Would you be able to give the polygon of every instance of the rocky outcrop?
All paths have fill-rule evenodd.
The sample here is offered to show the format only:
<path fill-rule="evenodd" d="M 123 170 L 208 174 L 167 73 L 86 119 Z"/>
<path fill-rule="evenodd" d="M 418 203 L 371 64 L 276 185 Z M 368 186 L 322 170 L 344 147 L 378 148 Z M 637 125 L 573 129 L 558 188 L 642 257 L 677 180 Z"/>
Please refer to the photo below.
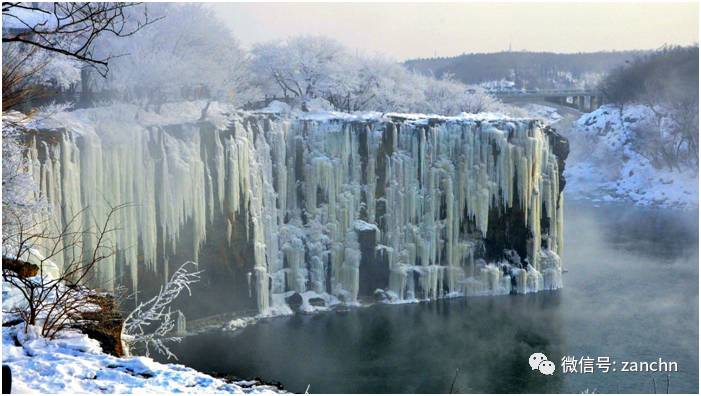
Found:
<path fill-rule="evenodd" d="M 23 278 L 27 278 L 32 277 L 37 275 L 39 271 L 39 266 L 20 260 L 3 257 L 2 260 L 2 267 L 3 271 L 7 270 L 16 273 L 19 277 Z"/>
<path fill-rule="evenodd" d="M 85 303 L 95 305 L 98 309 L 85 311 L 81 313 L 81 319 L 77 325 L 80 330 L 89 337 L 98 341 L 104 352 L 119 357 L 124 356 L 121 337 L 124 318 L 119 309 L 113 296 L 105 294 L 91 294 Z"/>

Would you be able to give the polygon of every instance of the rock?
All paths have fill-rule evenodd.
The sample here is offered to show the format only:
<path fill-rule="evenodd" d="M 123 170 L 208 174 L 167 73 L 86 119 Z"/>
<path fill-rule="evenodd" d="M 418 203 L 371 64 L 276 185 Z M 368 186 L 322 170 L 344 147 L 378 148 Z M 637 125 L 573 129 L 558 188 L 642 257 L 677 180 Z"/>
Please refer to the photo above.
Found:
<path fill-rule="evenodd" d="M 304 301 L 302 296 L 298 293 L 296 292 L 290 296 L 285 298 L 285 300 L 288 305 L 293 311 L 298 312 L 300 308 Z"/>
<path fill-rule="evenodd" d="M 565 163 L 570 151 L 569 141 L 563 136 L 557 132 L 554 128 L 548 126 L 544 128 L 544 132 L 549 136 L 553 154 L 557 157 L 558 163 L 560 181 L 559 185 L 561 194 L 566 184 L 564 176 Z"/>
<path fill-rule="evenodd" d="M 2 393 L 5 394 L 11 394 L 12 376 L 11 370 L 9 366 L 3 364 L 2 367 Z"/>
<path fill-rule="evenodd" d="M 508 249 L 504 250 L 504 256 L 507 261 L 512 265 L 517 267 L 520 268 L 522 267 L 521 258 L 517 252 L 515 250 L 511 249 Z"/>
<path fill-rule="evenodd" d="M 319 297 L 309 298 L 309 304 L 313 306 L 320 307 L 325 307 L 326 305 L 326 303 L 324 299 Z"/>
<path fill-rule="evenodd" d="M 389 296 L 385 290 L 381 289 L 376 289 L 373 294 L 376 302 L 388 302 L 391 300 Z"/>
<path fill-rule="evenodd" d="M 78 326 L 81 331 L 89 337 L 98 341 L 104 352 L 111 355 L 119 357 L 124 356 L 121 337 L 122 327 L 124 320 L 116 304 L 114 297 L 109 295 L 96 295 L 88 296 L 88 303 L 95 304 L 101 307 L 99 311 L 84 312 L 80 315 L 82 320 Z"/>
<path fill-rule="evenodd" d="M 3 270 L 9 270 L 15 272 L 19 277 L 23 278 L 27 278 L 32 277 L 37 275 L 39 271 L 39 266 L 23 261 L 14 259 L 6 258 L 2 258 L 2 266 Z"/>
<path fill-rule="evenodd" d="M 245 389 L 251 389 L 254 387 L 269 387 L 271 391 L 275 389 L 284 391 L 284 387 L 282 383 L 277 381 L 271 380 L 266 380 L 256 377 L 252 380 L 245 380 L 235 375 L 216 372 L 205 372 L 207 374 L 220 379 L 228 383 L 232 383 Z"/>

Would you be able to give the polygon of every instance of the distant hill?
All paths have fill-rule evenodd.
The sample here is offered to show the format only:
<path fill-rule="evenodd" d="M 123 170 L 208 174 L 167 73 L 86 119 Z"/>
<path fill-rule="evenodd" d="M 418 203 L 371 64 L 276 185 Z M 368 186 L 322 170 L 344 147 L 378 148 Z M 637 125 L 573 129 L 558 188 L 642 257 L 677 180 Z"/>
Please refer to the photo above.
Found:
<path fill-rule="evenodd" d="M 451 74 L 456 79 L 468 84 L 477 84 L 491 81 L 506 80 L 515 82 L 516 88 L 533 89 L 583 87 L 595 85 L 601 77 L 614 68 L 634 59 L 638 55 L 644 54 L 648 51 L 630 51 L 565 54 L 545 52 L 510 52 L 464 54 L 459 56 L 408 60 L 404 64 L 410 69 L 440 77 Z"/>

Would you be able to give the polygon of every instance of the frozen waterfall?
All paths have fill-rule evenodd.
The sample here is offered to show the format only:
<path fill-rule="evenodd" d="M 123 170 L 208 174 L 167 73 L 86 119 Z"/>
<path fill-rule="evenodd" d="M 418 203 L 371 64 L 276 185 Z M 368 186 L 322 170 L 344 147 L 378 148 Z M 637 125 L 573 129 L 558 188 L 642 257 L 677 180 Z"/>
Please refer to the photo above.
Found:
<path fill-rule="evenodd" d="M 562 171 L 567 141 L 535 121 L 474 116 L 448 117 L 328 114 L 291 117 L 220 110 L 215 116 L 202 117 L 187 109 L 165 108 L 173 117 L 158 116 L 127 106 L 60 113 L 31 137 L 32 173 L 51 210 L 52 220 L 60 226 L 85 207 L 85 223 L 104 214 L 107 204 L 131 204 L 117 214 L 120 231 L 113 236 L 118 253 L 98 268 L 94 285 L 110 289 L 122 283 L 136 290 L 144 277 L 161 281 L 169 276 L 170 266 L 189 259 L 199 262 L 214 282 L 235 282 L 241 296 L 263 313 L 279 308 L 293 292 L 353 304 L 369 296 L 394 301 L 465 295 L 523 293 L 562 287 L 560 259 L 563 227 Z M 82 242 L 87 249 L 94 243 L 87 234 Z"/>

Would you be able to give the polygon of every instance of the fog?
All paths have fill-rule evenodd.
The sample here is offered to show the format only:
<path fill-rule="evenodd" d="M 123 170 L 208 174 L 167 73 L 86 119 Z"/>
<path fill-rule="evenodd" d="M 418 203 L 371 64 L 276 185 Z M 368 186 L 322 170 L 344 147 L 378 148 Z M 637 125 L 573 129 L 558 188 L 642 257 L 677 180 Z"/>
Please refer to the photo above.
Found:
<path fill-rule="evenodd" d="M 302 393 L 309 383 L 313 392 L 448 392 L 455 377 L 455 392 L 585 392 L 652 392 L 651 381 L 655 376 L 658 388 L 667 383 L 665 373 L 612 373 L 601 375 L 562 375 L 559 367 L 562 356 L 606 356 L 618 361 L 655 361 L 658 357 L 679 363 L 680 372 L 670 374 L 670 392 L 692 391 L 698 383 L 698 216 L 684 212 L 568 201 L 565 216 L 565 286 L 563 290 L 523 296 L 479 297 L 395 306 L 378 305 L 343 313 L 331 313 L 267 320 L 235 333 L 215 333 L 191 338 L 179 349 L 186 363 L 205 371 L 246 375 L 260 374 L 269 379 L 280 381 L 290 390 Z M 545 353 L 559 368 L 554 379 L 530 375 L 526 360 L 534 350 Z"/>

